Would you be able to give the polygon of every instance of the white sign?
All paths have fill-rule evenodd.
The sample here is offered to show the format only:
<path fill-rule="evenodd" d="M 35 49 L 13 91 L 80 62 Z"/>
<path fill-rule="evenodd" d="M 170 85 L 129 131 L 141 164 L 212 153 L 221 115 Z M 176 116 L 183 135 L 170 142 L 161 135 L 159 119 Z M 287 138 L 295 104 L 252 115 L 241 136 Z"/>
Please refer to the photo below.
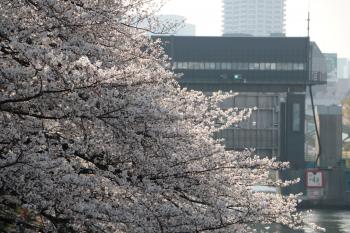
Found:
<path fill-rule="evenodd" d="M 306 173 L 306 186 L 309 188 L 320 188 L 324 186 L 323 173 L 322 171 L 318 170 L 307 170 Z"/>

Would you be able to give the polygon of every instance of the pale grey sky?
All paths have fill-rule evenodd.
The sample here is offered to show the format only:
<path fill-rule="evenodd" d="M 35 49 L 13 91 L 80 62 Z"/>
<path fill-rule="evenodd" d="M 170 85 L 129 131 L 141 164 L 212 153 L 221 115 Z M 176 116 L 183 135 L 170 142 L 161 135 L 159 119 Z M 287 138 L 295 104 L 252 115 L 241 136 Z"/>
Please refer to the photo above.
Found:
<path fill-rule="evenodd" d="M 323 52 L 334 52 L 338 53 L 338 57 L 345 57 L 350 58 L 350 0 L 287 0 L 286 23 L 286 28 L 287 36 L 307 36 L 307 13 L 309 8 L 311 13 L 310 34 L 311 39 L 317 43 Z M 168 2 L 161 11 L 162 14 L 178 14 L 186 17 L 188 23 L 192 23 L 196 25 L 196 33 L 200 36 L 218 36 L 222 34 L 222 0 L 168 0 Z"/>

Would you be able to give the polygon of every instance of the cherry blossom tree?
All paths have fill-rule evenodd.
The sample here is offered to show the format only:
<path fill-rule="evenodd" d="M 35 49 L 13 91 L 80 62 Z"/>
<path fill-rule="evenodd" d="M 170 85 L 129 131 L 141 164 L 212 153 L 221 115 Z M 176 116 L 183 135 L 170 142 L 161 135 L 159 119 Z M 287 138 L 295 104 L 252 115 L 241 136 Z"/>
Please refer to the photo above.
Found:
<path fill-rule="evenodd" d="M 258 223 L 263 224 L 278 223 L 296 228 L 303 224 L 301 217 L 296 211 L 297 197 L 253 192 L 251 187 L 257 184 L 284 185 L 281 181 L 269 180 L 268 171 L 283 169 L 287 164 L 257 157 L 250 151 L 226 151 L 219 140 L 212 139 L 214 133 L 248 116 L 250 111 L 233 109 L 222 110 L 217 105 L 230 95 L 217 92 L 210 96 L 180 88 L 176 81 L 177 76 L 171 71 L 168 59 L 164 54 L 159 41 L 153 41 L 144 34 L 153 28 L 140 28 L 140 24 L 146 20 L 152 22 L 152 16 L 157 6 L 148 0 L 0 0 L 0 202 L 2 207 L 9 208 L 11 203 L 22 210 L 14 214 L 23 227 L 33 231 L 78 232 L 245 232 Z M 0 220 L 5 222 L 6 216 L 0 214 Z"/>

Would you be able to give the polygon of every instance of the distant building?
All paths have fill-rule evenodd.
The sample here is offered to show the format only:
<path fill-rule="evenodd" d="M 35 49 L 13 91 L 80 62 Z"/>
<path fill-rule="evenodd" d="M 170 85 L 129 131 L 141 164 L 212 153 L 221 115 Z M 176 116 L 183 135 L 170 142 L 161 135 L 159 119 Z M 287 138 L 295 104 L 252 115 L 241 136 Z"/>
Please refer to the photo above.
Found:
<path fill-rule="evenodd" d="M 255 36 L 284 36 L 285 32 L 285 0 L 223 0 L 223 34 L 249 34 Z"/>
<path fill-rule="evenodd" d="M 338 67 L 337 71 L 338 75 L 338 79 L 346 79 L 350 78 L 349 76 L 350 70 L 350 61 L 346 58 L 338 58 Z"/>
<path fill-rule="evenodd" d="M 335 53 L 324 53 L 325 59 L 326 59 L 327 71 L 327 81 L 336 81 L 338 76 L 337 75 L 337 54 Z"/>
<path fill-rule="evenodd" d="M 196 28 L 194 24 L 186 23 L 186 18 L 182 16 L 178 15 L 160 15 L 156 16 L 157 20 L 158 20 L 159 26 L 153 29 L 153 33 L 149 33 L 152 35 L 161 35 L 159 34 L 166 35 L 189 36 L 195 36 L 196 32 Z"/>
<path fill-rule="evenodd" d="M 185 23 L 183 27 L 179 27 L 181 28 L 177 31 L 176 35 L 183 36 L 195 36 L 196 28 L 194 24 Z"/>

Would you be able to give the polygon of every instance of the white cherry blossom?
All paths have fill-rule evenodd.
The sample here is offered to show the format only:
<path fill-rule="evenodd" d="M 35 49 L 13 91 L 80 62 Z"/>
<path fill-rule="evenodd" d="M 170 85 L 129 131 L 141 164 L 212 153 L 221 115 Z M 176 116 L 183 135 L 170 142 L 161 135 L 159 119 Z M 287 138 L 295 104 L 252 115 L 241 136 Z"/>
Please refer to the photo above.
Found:
<path fill-rule="evenodd" d="M 178 76 L 173 73 L 159 41 L 152 41 L 139 26 L 146 19 L 152 22 L 152 15 L 157 7 L 149 0 L 0 0 L 0 197 L 14 196 L 22 208 L 27 208 L 42 219 L 35 225 L 28 225 L 28 230 L 48 232 L 176 232 L 241 232 L 250 231 L 249 226 L 259 223 L 265 224 L 278 223 L 292 227 L 304 225 L 301 216 L 296 212 L 297 196 L 284 197 L 278 194 L 254 193 L 251 187 L 257 184 L 282 185 L 282 181 L 269 180 L 268 171 L 284 169 L 288 164 L 256 157 L 252 151 L 225 151 L 221 141 L 213 139 L 213 133 L 247 117 L 251 110 L 221 109 L 217 105 L 230 94 L 218 93 L 210 96 L 180 88 L 176 81 Z M 215 124 L 219 119 L 221 124 L 219 129 Z"/>

